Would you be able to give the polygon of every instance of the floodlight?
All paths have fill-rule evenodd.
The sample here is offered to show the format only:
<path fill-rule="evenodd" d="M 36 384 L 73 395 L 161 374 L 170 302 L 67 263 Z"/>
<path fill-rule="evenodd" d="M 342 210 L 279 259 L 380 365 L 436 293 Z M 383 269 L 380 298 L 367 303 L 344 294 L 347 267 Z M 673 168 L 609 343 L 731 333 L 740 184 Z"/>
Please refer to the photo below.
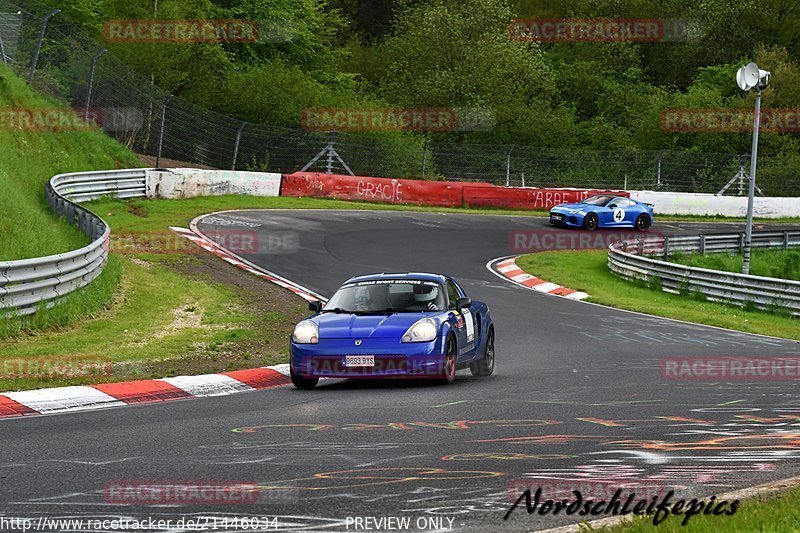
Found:
<path fill-rule="evenodd" d="M 737 70 L 736 81 L 741 90 L 748 91 L 753 88 L 757 89 L 755 104 L 753 135 L 750 168 L 746 225 L 742 274 L 749 274 L 753 220 L 755 183 L 760 116 L 761 98 L 762 89 L 766 88 L 770 79 L 770 72 L 760 69 L 756 63 L 751 62 Z"/>
<path fill-rule="evenodd" d="M 760 89 L 764 88 L 769 82 L 770 76 L 770 72 L 760 69 L 756 63 L 752 62 L 741 68 L 737 71 L 736 79 L 737 85 L 744 91 L 748 91 L 752 88 L 756 87 Z"/>

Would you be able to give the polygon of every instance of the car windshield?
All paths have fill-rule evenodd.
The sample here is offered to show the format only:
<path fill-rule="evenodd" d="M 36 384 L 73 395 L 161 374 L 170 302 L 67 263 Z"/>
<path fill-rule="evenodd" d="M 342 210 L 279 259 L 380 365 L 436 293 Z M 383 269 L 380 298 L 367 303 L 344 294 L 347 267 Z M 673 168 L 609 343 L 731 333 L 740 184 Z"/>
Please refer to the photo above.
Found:
<path fill-rule="evenodd" d="M 592 205 L 603 206 L 607 205 L 614 197 L 605 195 L 598 195 L 587 198 L 580 203 Z"/>
<path fill-rule="evenodd" d="M 389 279 L 356 282 L 344 285 L 336 292 L 323 308 L 323 312 L 370 313 L 411 312 L 442 311 L 446 309 L 446 304 L 444 292 L 440 284 L 436 282 L 421 280 Z"/>

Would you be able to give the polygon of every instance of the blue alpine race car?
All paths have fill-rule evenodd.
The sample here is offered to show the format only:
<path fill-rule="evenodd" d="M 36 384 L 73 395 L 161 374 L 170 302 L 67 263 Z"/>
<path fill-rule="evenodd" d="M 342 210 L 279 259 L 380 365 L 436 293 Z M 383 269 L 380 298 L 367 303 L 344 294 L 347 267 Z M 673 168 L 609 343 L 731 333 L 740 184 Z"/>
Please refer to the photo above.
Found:
<path fill-rule="evenodd" d="M 553 207 L 550 212 L 550 224 L 571 227 L 580 227 L 590 231 L 600 227 L 633 227 L 642 231 L 646 230 L 652 225 L 654 205 L 641 202 L 625 197 L 606 194 L 589 197 L 579 203 L 563 204 Z"/>
<path fill-rule="evenodd" d="M 382 273 L 351 278 L 342 285 L 325 305 L 317 301 L 310 302 L 309 307 L 315 314 L 297 324 L 290 340 L 290 373 L 293 384 L 299 389 L 313 389 L 321 377 L 340 378 L 365 378 L 428 377 L 449 385 L 454 380 L 457 369 L 469 367 L 474 376 L 490 376 L 494 369 L 494 325 L 487 305 L 470 299 L 458 283 L 449 276 L 427 273 L 386 274 Z"/>

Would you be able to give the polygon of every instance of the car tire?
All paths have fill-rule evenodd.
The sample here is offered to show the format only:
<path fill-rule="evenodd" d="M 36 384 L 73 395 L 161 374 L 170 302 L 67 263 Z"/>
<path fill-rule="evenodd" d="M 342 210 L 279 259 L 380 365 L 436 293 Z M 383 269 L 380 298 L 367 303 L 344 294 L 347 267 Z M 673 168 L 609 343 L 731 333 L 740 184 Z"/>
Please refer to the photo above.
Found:
<path fill-rule="evenodd" d="M 316 386 L 318 384 L 319 378 L 305 378 L 295 373 L 292 366 L 290 364 L 290 374 L 291 380 L 294 386 L 299 389 L 304 390 L 313 390 Z"/>
<path fill-rule="evenodd" d="M 635 225 L 636 229 L 640 231 L 646 231 L 650 226 L 652 222 L 651 218 L 647 214 L 643 213 L 637 217 Z"/>
<path fill-rule="evenodd" d="M 470 364 L 470 371 L 474 377 L 485 377 L 490 376 L 493 372 L 495 363 L 494 342 L 494 332 L 489 330 L 487 338 L 486 349 L 483 357 L 479 361 L 475 361 Z"/>
<path fill-rule="evenodd" d="M 584 216 L 583 223 L 583 228 L 589 231 L 595 230 L 598 226 L 599 220 L 597 214 L 593 213 L 589 213 Z"/>
<path fill-rule="evenodd" d="M 442 384 L 449 385 L 455 380 L 457 369 L 457 348 L 455 339 L 452 335 L 448 335 L 446 342 L 445 351 L 443 362 L 442 376 L 440 380 Z"/>

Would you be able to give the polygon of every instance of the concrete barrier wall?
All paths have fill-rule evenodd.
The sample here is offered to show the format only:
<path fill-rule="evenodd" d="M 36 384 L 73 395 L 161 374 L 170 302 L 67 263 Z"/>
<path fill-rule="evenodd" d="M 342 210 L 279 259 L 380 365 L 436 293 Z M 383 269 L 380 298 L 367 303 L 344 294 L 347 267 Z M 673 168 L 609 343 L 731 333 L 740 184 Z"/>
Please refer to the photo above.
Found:
<path fill-rule="evenodd" d="M 648 203 L 655 204 L 655 211 L 656 217 L 660 214 L 691 215 L 717 215 L 741 217 L 745 217 L 747 212 L 747 197 L 723 196 L 716 196 L 712 194 L 645 191 L 630 191 L 631 198 Z M 762 218 L 800 217 L 800 198 L 790 197 L 760 197 L 756 196 L 754 206 L 754 216 Z"/>
<path fill-rule="evenodd" d="M 332 175 L 320 173 L 297 172 L 283 177 L 281 196 L 322 197 L 373 202 L 422 205 L 444 207 L 499 207 L 526 210 L 548 209 L 562 203 L 580 201 L 592 195 L 610 191 L 579 189 L 528 188 L 495 186 L 488 183 L 381 178 L 364 176 Z M 629 196 L 626 191 L 611 191 L 622 196 Z"/>
<path fill-rule="evenodd" d="M 159 198 L 174 199 L 235 194 L 259 196 L 280 196 L 281 174 L 240 171 L 210 170 L 184 168 L 165 170 L 150 170 L 147 174 L 147 185 L 146 190 L 148 198 Z"/>
<path fill-rule="evenodd" d="M 275 173 L 179 168 L 175 169 L 147 171 L 147 197 L 174 199 L 232 194 L 263 196 L 314 196 L 389 203 L 412 203 L 435 206 L 450 206 L 501 207 L 521 209 L 547 209 L 560 203 L 579 201 L 588 196 L 606 191 L 579 189 L 504 188 L 487 184 L 326 175 L 318 173 L 297 173 L 285 176 Z M 663 192 L 659 191 L 613 191 L 641 201 L 654 204 L 656 214 L 697 215 L 746 216 L 747 197 L 717 196 L 711 194 Z M 754 211 L 756 218 L 800 217 L 800 198 L 784 197 L 756 197 Z"/>

